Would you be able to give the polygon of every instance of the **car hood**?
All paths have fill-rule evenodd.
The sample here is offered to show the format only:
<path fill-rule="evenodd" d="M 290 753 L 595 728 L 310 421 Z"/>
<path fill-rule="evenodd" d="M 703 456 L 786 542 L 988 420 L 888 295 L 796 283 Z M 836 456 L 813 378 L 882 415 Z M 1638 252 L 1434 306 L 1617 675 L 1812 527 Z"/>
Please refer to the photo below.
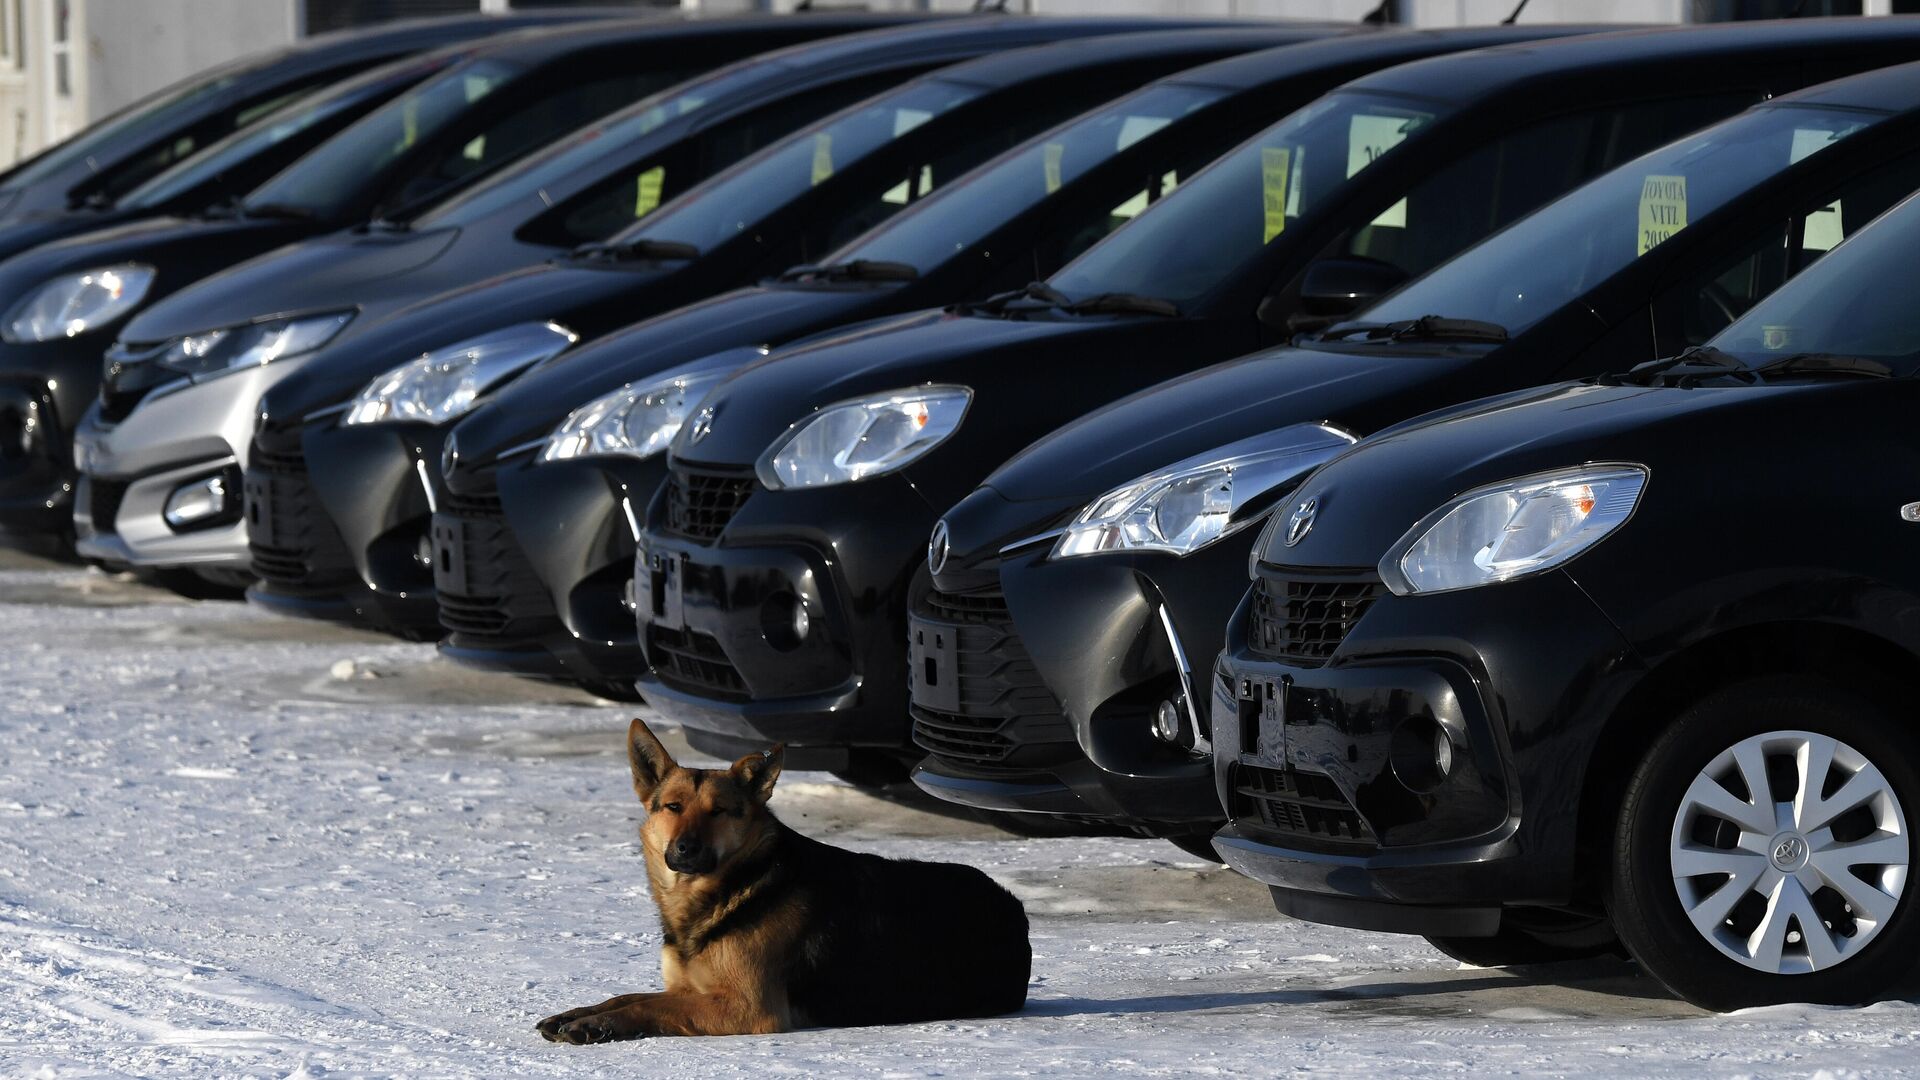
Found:
<path fill-rule="evenodd" d="M 57 212 L 37 214 L 0 226 L 0 259 L 6 259 L 54 241 L 104 229 L 131 219 L 132 215 L 112 210 L 100 211 L 82 209 L 68 212 Z"/>
<path fill-rule="evenodd" d="M 0 297 L 19 298 L 54 275 L 130 261 L 151 263 L 157 267 L 156 288 L 168 291 L 202 275 L 201 265 L 223 257 L 243 258 L 302 234 L 304 227 L 287 222 L 229 219 L 205 221 L 172 217 L 160 217 L 126 223 L 43 244 L 0 263 Z"/>
<path fill-rule="evenodd" d="M 1871 403 L 1887 389 L 1881 380 L 1827 380 L 1750 386 L 1728 383 L 1684 387 L 1566 383 L 1515 392 L 1423 417 L 1366 440 L 1309 477 L 1292 499 L 1295 505 L 1313 499 L 1316 511 L 1310 531 L 1293 546 L 1275 536 L 1262 557 L 1282 565 L 1332 567 L 1373 566 L 1419 521 L 1465 491 L 1538 472 L 1597 462 L 1630 462 L 1651 470 L 1640 513 L 1662 502 L 1684 502 L 1740 482 L 1739 473 L 1777 478 L 1805 468 L 1805 446 L 1850 445 L 1858 436 L 1846 430 L 1874 412 Z M 1775 452 L 1788 456 L 1777 471 L 1753 462 Z M 1792 439 L 1760 438 L 1756 433 L 1794 431 Z"/>
<path fill-rule="evenodd" d="M 1129 317 L 1007 319 L 933 311 L 886 322 L 773 355 L 718 386 L 706 400 L 715 417 L 693 458 L 706 464 L 752 465 L 776 437 L 817 409 L 857 396 L 932 383 L 966 385 L 975 392 L 969 419 L 950 441 L 963 450 L 991 454 L 979 463 L 990 468 L 1043 431 L 1131 389 L 1126 374 L 1109 370 L 1114 350 L 1126 349 L 1150 356 L 1179 348 L 1183 338 L 1206 332 L 1205 325 L 1184 319 Z"/>
<path fill-rule="evenodd" d="M 308 413 L 338 404 L 352 397 L 375 376 L 425 352 L 520 323 L 554 320 L 590 338 L 624 322 L 635 294 L 671 271 L 632 266 L 607 268 L 558 263 L 529 267 L 503 274 L 423 300 L 376 321 L 353 324 L 307 364 L 276 386 L 261 402 L 266 426 L 277 430 L 296 423 Z"/>
<path fill-rule="evenodd" d="M 1400 348 L 1337 352 L 1285 346 L 1232 360 L 1151 387 L 1089 414 L 1038 440 L 992 474 L 985 483 L 1008 500 L 1052 502 L 1062 499 L 1085 501 L 1152 471 L 1238 440 L 1295 424 L 1327 421 L 1359 434 L 1423 408 L 1423 402 L 1438 400 L 1480 357 L 1479 353 L 1413 351 Z"/>
<path fill-rule="evenodd" d="M 865 287 L 818 289 L 771 285 L 734 290 L 629 326 L 562 355 L 520 377 L 482 403 L 459 426 L 462 454 L 474 463 L 490 459 L 500 451 L 546 433 L 575 408 L 627 384 L 646 381 L 668 372 L 730 370 L 761 359 L 766 346 L 779 346 L 800 336 L 861 317 L 888 299 L 892 291 Z"/>
<path fill-rule="evenodd" d="M 278 248 L 197 282 L 143 312 L 127 329 L 133 340 L 165 340 L 284 314 L 355 306 L 364 296 L 379 294 L 377 282 L 421 269 L 446 252 L 459 234 L 456 229 L 420 233 L 333 234 Z"/>

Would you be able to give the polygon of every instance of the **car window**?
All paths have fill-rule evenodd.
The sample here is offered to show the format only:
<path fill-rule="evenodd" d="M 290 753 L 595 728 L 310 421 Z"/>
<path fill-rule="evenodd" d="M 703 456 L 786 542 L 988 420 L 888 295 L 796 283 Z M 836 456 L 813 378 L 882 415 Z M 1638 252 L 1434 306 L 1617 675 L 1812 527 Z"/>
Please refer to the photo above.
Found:
<path fill-rule="evenodd" d="M 1219 100 L 1226 92 L 1212 87 L 1169 85 L 1148 88 L 1047 135 L 1046 141 L 1007 157 L 889 223 L 885 229 L 857 238 L 825 259 L 828 264 L 858 259 L 904 263 L 924 272 L 984 238 L 1036 204 L 1164 128 Z M 1045 259 L 1047 270 L 1030 272 L 1022 281 L 1040 279 L 1060 264 L 1059 251 L 1075 255 L 1161 197 L 1193 169 L 1185 168 L 1142 178 L 1142 188 L 1089 218 L 1080 214 L 1067 230 L 1075 239 L 1055 238 L 1056 251 Z"/>
<path fill-rule="evenodd" d="M 691 141 L 626 167 L 532 223 L 521 235 L 532 242 L 568 247 L 606 239 L 628 227 L 709 176 L 799 128 L 912 76 L 911 71 L 894 71 L 812 88 L 728 119 L 696 135 Z M 463 212 L 423 216 L 422 224 L 458 224 Z"/>
<path fill-rule="evenodd" d="M 1652 307 L 1658 355 L 1668 355 L 1691 345 L 1704 344 L 1793 277 L 1911 192 L 1920 187 L 1920 153 L 1909 153 L 1876 165 L 1873 169 L 1807 201 L 1787 218 L 1756 230 L 1736 254 L 1713 261 L 1707 268 L 1685 275 L 1678 283 L 1664 290 Z"/>
<path fill-rule="evenodd" d="M 1391 322 L 1434 315 L 1491 322 L 1519 333 L 1635 263 L 1677 231 L 1715 211 L 1792 164 L 1824 150 L 1884 119 L 1886 114 L 1812 108 L 1758 108 L 1666 144 L 1574 190 L 1468 249 L 1355 317 L 1362 322 Z M 1550 130 L 1506 149 L 1518 161 L 1480 176 L 1507 176 L 1529 171 L 1525 163 L 1546 151 L 1558 151 L 1562 160 L 1581 162 L 1588 135 L 1568 140 Z M 1506 208 L 1462 190 L 1456 181 L 1419 194 L 1423 214 L 1440 214 L 1441 207 L 1470 208 L 1478 212 L 1477 226 L 1499 219 Z M 1397 251 L 1356 250 L 1413 269 L 1416 262 Z M 1548 170 L 1553 183 L 1566 182 L 1561 169 Z M 1522 198 L 1537 197 L 1523 185 Z"/>

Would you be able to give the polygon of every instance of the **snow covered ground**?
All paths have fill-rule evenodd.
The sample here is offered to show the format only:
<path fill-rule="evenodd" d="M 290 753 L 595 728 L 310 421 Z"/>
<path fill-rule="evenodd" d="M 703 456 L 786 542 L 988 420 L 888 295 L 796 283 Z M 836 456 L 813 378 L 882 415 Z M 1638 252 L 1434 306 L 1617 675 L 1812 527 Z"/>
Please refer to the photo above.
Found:
<path fill-rule="evenodd" d="M 122 581 L 0 553 L 0 1076 L 523 1076 L 1252 1074 L 1874 1076 L 1920 1070 L 1920 1008 L 1905 1000 L 1854 1010 L 1784 1007 L 1713 1018 L 1674 1001 L 1623 964 L 1599 963 L 1525 974 L 1463 969 L 1416 940 L 1281 921 L 1258 887 L 1156 841 L 1025 839 L 864 795 L 817 773 L 783 777 L 774 806 L 790 824 L 848 847 L 978 864 L 1017 892 L 1034 916 L 1035 978 L 1023 1013 L 990 1021 L 725 1039 L 660 1040 L 581 1048 L 545 1044 L 531 1028 L 541 1015 L 657 984 L 658 927 L 635 851 L 636 806 L 619 746 L 627 710 L 562 690 L 466 672 L 435 661 L 432 648 L 268 616 L 239 604 L 189 603 Z"/>

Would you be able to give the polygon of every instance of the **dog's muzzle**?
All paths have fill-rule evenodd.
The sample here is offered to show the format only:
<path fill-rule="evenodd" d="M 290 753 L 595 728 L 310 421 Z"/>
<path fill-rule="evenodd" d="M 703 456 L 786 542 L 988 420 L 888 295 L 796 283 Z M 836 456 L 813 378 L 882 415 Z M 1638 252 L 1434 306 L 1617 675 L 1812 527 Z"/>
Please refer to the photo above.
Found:
<path fill-rule="evenodd" d="M 701 874 L 713 871 L 718 861 L 713 849 L 702 844 L 691 844 L 680 840 L 667 848 L 664 861 L 669 869 L 676 873 L 691 874 Z"/>

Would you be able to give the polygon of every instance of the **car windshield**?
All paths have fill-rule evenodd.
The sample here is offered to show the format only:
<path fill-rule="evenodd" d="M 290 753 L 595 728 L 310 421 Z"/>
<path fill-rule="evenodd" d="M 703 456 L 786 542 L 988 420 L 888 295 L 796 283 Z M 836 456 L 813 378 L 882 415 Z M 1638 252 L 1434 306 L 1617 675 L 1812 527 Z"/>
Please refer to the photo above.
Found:
<path fill-rule="evenodd" d="M 1356 322 L 1390 323 L 1432 315 L 1492 323 L 1515 335 L 1617 274 L 1673 235 L 1786 168 L 1886 118 L 1886 114 L 1807 107 L 1761 107 L 1660 148 L 1607 173 L 1452 259 L 1358 315 Z M 1805 224 L 1808 249 L 1824 251 L 1842 239 L 1838 206 L 1809 217 Z"/>
<path fill-rule="evenodd" d="M 156 136 L 166 135 L 195 118 L 208 100 L 217 97 L 257 69 L 267 66 L 270 61 L 251 62 L 222 68 L 186 85 L 167 88 L 85 129 L 21 166 L 5 179 L 3 190 L 16 190 L 42 181 L 76 162 L 87 160 L 95 173 L 114 163 L 91 159 L 112 141 L 135 129 L 144 129 Z"/>
<path fill-rule="evenodd" d="M 666 208 L 613 238 L 613 244 L 648 241 L 691 245 L 701 252 L 732 238 L 762 217 L 933 119 L 983 94 L 982 88 L 938 80 L 923 80 L 855 106 L 776 144 L 690 192 Z"/>
<path fill-rule="evenodd" d="M 1852 357 L 1884 362 L 1901 375 L 1920 374 L 1920 320 L 1913 319 L 1912 261 L 1916 243 L 1920 243 L 1920 197 L 1910 197 L 1841 243 L 1809 269 L 1788 281 L 1710 341 L 1708 346 L 1754 367 L 1804 354 Z"/>
<path fill-rule="evenodd" d="M 310 129 L 367 108 L 426 75 L 445 61 L 429 64 L 411 63 L 398 70 L 387 69 L 354 79 L 311 99 L 298 101 L 280 109 L 136 187 L 119 200 L 119 207 L 140 210 L 156 209 Z"/>
<path fill-rule="evenodd" d="M 822 261 L 827 265 L 858 260 L 906 264 L 923 274 L 944 260 L 969 247 L 1052 194 L 1151 135 L 1226 96 L 1227 91 L 1203 86 L 1168 85 L 1147 88 L 1112 106 L 1079 118 L 910 208 L 898 218 L 857 239 Z M 1115 211 L 1123 219 L 1136 215 L 1147 206 L 1144 191 L 1138 198 L 1138 207 L 1128 206 Z"/>
<path fill-rule="evenodd" d="M 677 85 L 583 129 L 553 147 L 506 168 L 496 176 L 424 210 L 412 223 L 422 228 L 462 226 L 480 221 L 511 205 L 535 200 L 544 207 L 549 188 L 564 184 L 572 188 L 613 173 L 633 163 L 633 142 L 673 120 L 733 94 L 738 86 L 765 80 L 764 69 L 726 69 L 710 77 Z"/>
<path fill-rule="evenodd" d="M 413 89 L 352 125 L 252 192 L 243 203 L 243 210 L 254 212 L 293 211 L 321 218 L 330 217 L 351 204 L 369 180 L 378 177 L 416 145 L 429 140 L 459 119 L 473 105 L 523 74 L 520 68 L 502 61 L 484 58 L 466 63 Z"/>
<path fill-rule="evenodd" d="M 1297 111 L 1204 170 L 1174 193 L 1061 270 L 1047 283 L 1075 301 L 1109 293 L 1151 296 L 1183 305 L 1212 291 L 1304 214 L 1324 204 L 1336 189 L 1435 121 L 1439 106 L 1362 93 L 1335 93 Z M 1382 216 L 1393 216 L 1399 208 L 1389 208 Z"/>

